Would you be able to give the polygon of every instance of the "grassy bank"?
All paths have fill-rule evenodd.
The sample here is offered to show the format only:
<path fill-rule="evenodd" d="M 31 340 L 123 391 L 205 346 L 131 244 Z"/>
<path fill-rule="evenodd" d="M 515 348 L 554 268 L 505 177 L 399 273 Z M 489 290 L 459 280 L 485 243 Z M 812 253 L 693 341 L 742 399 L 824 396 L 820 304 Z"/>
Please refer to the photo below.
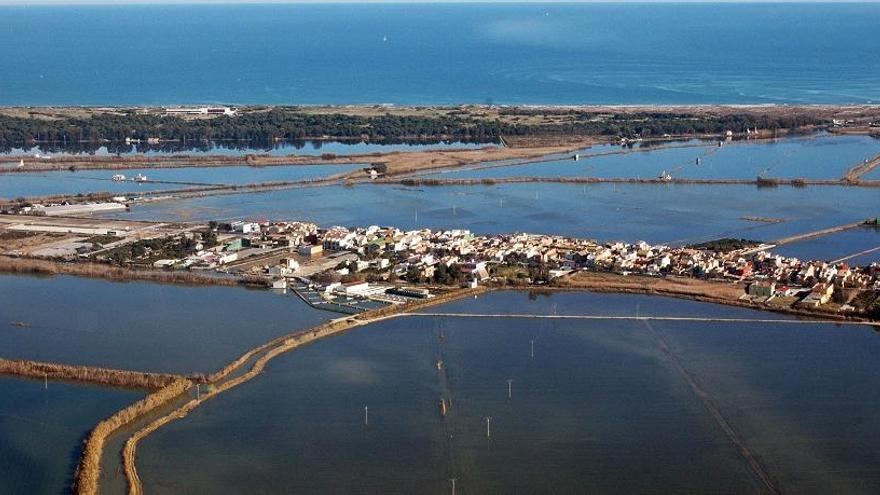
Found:
<path fill-rule="evenodd" d="M 70 275 L 91 278 L 99 278 L 117 281 L 146 281 L 190 285 L 243 286 L 266 287 L 266 281 L 258 277 L 224 277 L 212 276 L 186 271 L 171 271 L 145 270 L 117 267 L 106 264 L 87 262 L 61 262 L 46 260 L 0 256 L 0 273 L 52 276 L 57 275 Z"/>
<path fill-rule="evenodd" d="M 780 178 L 764 179 L 723 179 L 673 178 L 669 179 L 651 178 L 629 178 L 625 177 L 611 178 L 589 177 L 559 177 L 519 176 L 517 177 L 482 178 L 420 178 L 412 177 L 397 179 L 389 178 L 376 181 L 377 184 L 394 184 L 412 187 L 421 186 L 490 186 L 504 184 L 543 183 L 576 184 L 609 184 L 664 185 L 717 185 L 721 186 L 744 185 L 753 185 L 759 187 L 767 187 L 790 186 L 795 187 L 818 186 L 843 186 L 880 187 L 880 180 L 862 180 L 852 181 L 829 179 Z"/>
<path fill-rule="evenodd" d="M 877 321 L 865 315 L 844 314 L 820 309 L 799 308 L 758 303 L 740 298 L 745 292 L 742 284 L 711 281 L 692 278 L 671 277 L 624 276 L 612 273 L 581 272 L 556 282 L 551 286 L 539 289 L 531 288 L 527 290 L 584 290 L 594 292 L 659 295 L 691 300 L 766 311 L 834 320 L 843 320 L 872 322 Z"/>
<path fill-rule="evenodd" d="M 49 379 L 55 381 L 68 381 L 89 383 L 99 385 L 153 390 L 165 387 L 180 378 L 176 375 L 122 370 L 31 361 L 27 360 L 14 360 L 0 359 L 0 374 L 39 379 Z"/>
<path fill-rule="evenodd" d="M 113 432 L 165 404 L 187 391 L 192 384 L 188 379 L 176 379 L 159 390 L 102 421 L 92 430 L 85 441 L 84 446 L 75 475 L 73 493 L 80 495 L 97 495 L 99 487 L 100 462 L 106 440 Z"/>

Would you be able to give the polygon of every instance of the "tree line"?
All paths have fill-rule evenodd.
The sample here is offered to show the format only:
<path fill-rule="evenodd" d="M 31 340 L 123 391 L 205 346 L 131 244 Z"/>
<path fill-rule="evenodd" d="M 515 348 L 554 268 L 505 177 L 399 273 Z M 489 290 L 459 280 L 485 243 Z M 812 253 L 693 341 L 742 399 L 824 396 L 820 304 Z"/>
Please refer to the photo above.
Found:
<path fill-rule="evenodd" d="M 310 138 L 365 139 L 371 140 L 418 139 L 451 139 L 475 141 L 495 140 L 502 136 L 559 135 L 579 135 L 633 137 L 657 137 L 666 135 L 715 134 L 727 131 L 740 132 L 755 128 L 772 130 L 826 124 L 823 120 L 806 114 L 778 116 L 745 113 L 714 116 L 683 113 L 647 112 L 606 115 L 588 111 L 573 111 L 561 118 L 523 122 L 509 112 L 519 111 L 522 116 L 528 115 L 529 109 L 503 110 L 499 117 L 487 117 L 460 112 L 434 115 L 391 115 L 364 116 L 345 114 L 312 114 L 290 109 L 278 108 L 263 112 L 252 112 L 209 119 L 187 119 L 175 116 L 132 112 L 124 113 L 96 113 L 86 118 L 74 117 L 47 119 L 0 115 L 0 147 L 20 147 L 42 142 L 60 143 L 64 146 L 79 146 L 83 143 L 124 143 L 126 138 L 145 140 L 149 138 L 193 143 L 226 140 L 267 143 L 277 140 L 299 141 Z"/>

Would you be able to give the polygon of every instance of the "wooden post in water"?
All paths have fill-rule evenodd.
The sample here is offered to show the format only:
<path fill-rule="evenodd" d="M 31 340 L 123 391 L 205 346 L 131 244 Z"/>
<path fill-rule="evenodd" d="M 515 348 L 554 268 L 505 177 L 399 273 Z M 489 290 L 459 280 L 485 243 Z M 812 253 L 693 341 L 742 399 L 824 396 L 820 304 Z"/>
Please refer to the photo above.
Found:
<path fill-rule="evenodd" d="M 370 424 L 368 422 L 368 406 L 365 406 L 364 409 L 365 413 L 364 418 L 364 424 L 366 425 Z"/>
<path fill-rule="evenodd" d="M 507 380 L 508 386 L 508 398 L 509 400 L 512 399 L 512 385 L 513 379 L 509 379 Z"/>

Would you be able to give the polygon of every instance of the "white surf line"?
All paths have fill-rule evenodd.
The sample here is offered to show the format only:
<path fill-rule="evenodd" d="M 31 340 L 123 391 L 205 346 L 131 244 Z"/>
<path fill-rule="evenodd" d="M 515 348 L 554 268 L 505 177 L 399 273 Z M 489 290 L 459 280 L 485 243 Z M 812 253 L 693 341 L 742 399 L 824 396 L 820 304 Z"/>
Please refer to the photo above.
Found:
<path fill-rule="evenodd" d="M 605 315 L 551 315 L 517 314 L 456 313 L 446 313 L 432 312 L 430 313 L 401 313 L 395 316 L 404 317 L 416 317 L 420 316 L 429 317 L 484 318 L 515 318 L 548 319 L 595 320 L 621 320 L 644 321 L 674 321 L 697 322 L 742 323 L 799 324 L 831 324 L 877 326 L 880 322 L 869 322 L 842 320 L 806 319 L 775 319 L 711 317 L 686 317 L 664 316 L 627 316 Z"/>

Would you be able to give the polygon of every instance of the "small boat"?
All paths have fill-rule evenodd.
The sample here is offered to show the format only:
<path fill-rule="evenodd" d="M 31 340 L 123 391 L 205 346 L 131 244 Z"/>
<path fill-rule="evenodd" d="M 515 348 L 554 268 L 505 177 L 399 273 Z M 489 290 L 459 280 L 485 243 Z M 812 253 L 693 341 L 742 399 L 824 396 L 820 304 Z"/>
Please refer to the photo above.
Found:
<path fill-rule="evenodd" d="M 19 321 L 11 321 L 8 323 L 12 326 L 20 328 L 27 328 L 31 327 L 31 324 L 25 322 Z"/>
<path fill-rule="evenodd" d="M 442 370 L 443 368 L 443 361 L 441 360 L 437 360 L 436 365 L 437 370 Z"/>
<path fill-rule="evenodd" d="M 658 175 L 658 179 L 662 182 L 669 182 L 673 179 L 670 173 L 664 170 Z"/>
<path fill-rule="evenodd" d="M 115 174 L 112 176 L 112 180 L 117 182 L 124 181 L 126 180 L 126 176 L 122 174 Z"/>
<path fill-rule="evenodd" d="M 21 159 L 17 166 L 17 168 L 22 168 L 24 167 L 24 163 L 23 159 Z"/>
<path fill-rule="evenodd" d="M 139 174 L 136 175 L 134 179 L 137 182 L 145 182 L 148 180 L 147 176 L 144 175 L 139 173 Z"/>

